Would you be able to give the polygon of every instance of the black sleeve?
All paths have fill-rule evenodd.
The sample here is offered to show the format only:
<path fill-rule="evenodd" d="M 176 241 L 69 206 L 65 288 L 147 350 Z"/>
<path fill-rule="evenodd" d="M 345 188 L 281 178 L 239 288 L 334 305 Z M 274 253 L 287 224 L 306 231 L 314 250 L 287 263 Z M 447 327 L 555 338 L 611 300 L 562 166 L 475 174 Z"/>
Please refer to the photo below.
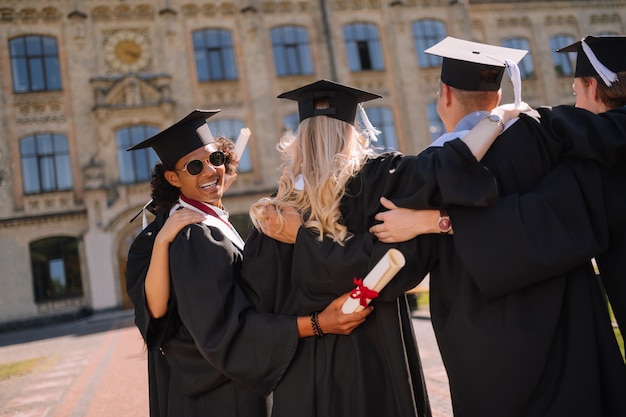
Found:
<path fill-rule="evenodd" d="M 289 364 L 298 344 L 298 335 L 296 319 L 292 317 L 258 313 L 254 311 L 241 289 L 236 283 L 240 271 L 241 253 L 218 229 L 201 224 L 194 224 L 183 230 L 170 245 L 170 264 L 172 280 L 178 303 L 178 312 L 181 320 L 191 335 L 198 349 L 208 362 L 228 377 L 258 392 L 267 394 L 278 384 Z"/>
<path fill-rule="evenodd" d="M 152 318 L 147 309 L 145 293 L 145 281 L 152 254 L 154 239 L 168 216 L 159 214 L 155 220 L 139 233 L 129 249 L 126 272 L 127 293 L 134 306 L 135 312 L 135 322 L 148 348 L 153 350 L 161 346 L 164 340 L 172 336 L 176 331 L 180 323 L 177 315 L 172 306 L 171 300 L 168 301 L 168 310 L 165 316 L 158 319 Z"/>
<path fill-rule="evenodd" d="M 607 248 L 609 229 L 599 167 L 590 161 L 570 160 L 561 163 L 541 181 L 537 188 L 532 192 L 502 196 L 496 206 L 478 209 L 455 207 L 449 209 L 453 226 L 456 251 L 478 286 L 485 295 L 494 297 L 513 292 L 526 286 L 563 272 L 590 259 Z"/>
<path fill-rule="evenodd" d="M 402 158 L 396 168 L 386 180 L 390 182 L 382 191 L 384 196 L 388 198 L 400 207 L 419 209 L 435 208 L 453 205 L 476 207 L 484 207 L 497 201 L 498 195 L 497 183 L 493 176 L 484 166 L 479 163 L 462 140 L 455 139 L 445 143 L 443 147 L 428 148 L 416 156 L 406 156 Z"/>
<path fill-rule="evenodd" d="M 593 160 L 605 166 L 610 166 L 620 161 L 624 161 L 626 157 L 626 109 L 622 108 L 596 114 L 584 109 L 570 106 L 557 106 L 552 108 L 543 108 L 537 109 L 541 115 L 541 124 L 548 134 L 567 143 L 566 156 Z"/>

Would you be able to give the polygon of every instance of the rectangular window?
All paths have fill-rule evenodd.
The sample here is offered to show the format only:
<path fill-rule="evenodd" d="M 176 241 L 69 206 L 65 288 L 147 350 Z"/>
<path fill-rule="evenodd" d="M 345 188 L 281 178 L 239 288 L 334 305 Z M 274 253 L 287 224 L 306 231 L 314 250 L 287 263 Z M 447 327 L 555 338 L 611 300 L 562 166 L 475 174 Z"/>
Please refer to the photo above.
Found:
<path fill-rule="evenodd" d="M 285 26 L 272 29 L 270 34 L 272 42 L 272 46 L 276 71 L 277 76 L 302 75 L 310 75 L 314 73 L 308 36 L 306 29 L 294 26 Z"/>
<path fill-rule="evenodd" d="M 60 70 L 56 38 L 36 35 L 29 35 L 16 38 L 9 41 L 9 47 L 11 63 L 13 87 L 14 92 L 19 93 L 45 91 L 56 91 L 61 90 L 61 81 Z"/>
<path fill-rule="evenodd" d="M 349 69 L 354 72 L 373 70 L 384 70 L 384 64 L 381 44 L 377 27 L 373 24 L 359 23 L 345 25 L 343 30 L 346 47 Z"/>
<path fill-rule="evenodd" d="M 231 33 L 229 31 L 220 29 L 207 29 L 196 31 L 192 34 L 197 74 L 199 82 L 208 81 L 233 80 L 238 79 L 234 50 Z"/>

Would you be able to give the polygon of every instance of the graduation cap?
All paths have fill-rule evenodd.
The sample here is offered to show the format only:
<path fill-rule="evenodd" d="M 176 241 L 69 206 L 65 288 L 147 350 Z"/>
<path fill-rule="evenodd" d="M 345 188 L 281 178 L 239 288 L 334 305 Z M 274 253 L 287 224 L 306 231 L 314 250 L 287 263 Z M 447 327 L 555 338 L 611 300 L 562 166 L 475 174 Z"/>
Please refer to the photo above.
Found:
<path fill-rule="evenodd" d="M 353 124 L 355 120 L 357 109 L 360 103 L 383 97 L 382 96 L 362 90 L 357 89 L 331 81 L 324 79 L 281 94 L 277 97 L 298 101 L 299 115 L 300 122 L 308 118 L 315 116 L 322 115 L 337 119 Z M 328 108 L 320 109 L 316 108 L 316 101 L 320 99 L 328 99 L 329 104 Z"/>
<path fill-rule="evenodd" d="M 572 44 L 557 50 L 557 52 L 576 52 L 577 54 L 575 77 L 600 76 L 606 85 L 610 87 L 612 83 L 618 79 L 616 73 L 626 70 L 626 37 L 622 36 L 604 36 L 600 37 L 586 36 L 585 38 Z"/>
<path fill-rule="evenodd" d="M 468 41 L 451 37 L 447 37 L 423 52 L 430 54 L 443 57 L 441 72 L 441 81 L 450 86 L 461 90 L 474 91 L 499 91 L 502 78 L 508 61 L 516 64 L 526 55 L 527 51 L 523 50 L 491 45 Z M 485 77 L 485 72 L 492 74 Z"/>
<path fill-rule="evenodd" d="M 173 167 L 180 158 L 197 149 L 215 141 L 214 137 L 211 133 L 206 120 L 220 111 L 219 109 L 215 110 L 200 110 L 196 109 L 184 118 L 164 130 L 134 146 L 127 149 L 128 151 L 152 147 L 159 157 L 165 167 Z"/>

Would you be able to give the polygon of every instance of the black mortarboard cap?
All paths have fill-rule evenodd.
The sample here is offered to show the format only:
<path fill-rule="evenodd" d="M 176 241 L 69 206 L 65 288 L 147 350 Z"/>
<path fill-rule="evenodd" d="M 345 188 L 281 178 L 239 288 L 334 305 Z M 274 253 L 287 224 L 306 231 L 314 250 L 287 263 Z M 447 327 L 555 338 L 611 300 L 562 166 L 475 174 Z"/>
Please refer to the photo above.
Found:
<path fill-rule="evenodd" d="M 587 36 L 583 39 L 565 47 L 558 49 L 557 52 L 577 52 L 577 59 L 575 73 L 575 77 L 598 76 L 599 74 L 593 66 L 587 53 L 583 50 L 582 41 L 586 43 L 600 63 L 610 70 L 616 73 L 626 70 L 626 36 L 603 36 L 599 37 Z"/>
<path fill-rule="evenodd" d="M 179 159 L 189 153 L 214 141 L 213 136 L 210 131 L 206 120 L 220 111 L 219 109 L 215 110 L 200 110 L 196 109 L 184 118 L 162 131 L 138 144 L 127 149 L 128 151 L 152 147 L 155 151 L 163 164 L 167 167 L 174 166 Z"/>
<path fill-rule="evenodd" d="M 461 90 L 474 91 L 499 91 L 505 68 L 505 61 L 510 60 L 516 64 L 526 55 L 527 51 L 523 50 L 485 44 L 449 37 L 447 37 L 423 52 L 443 57 L 441 72 L 441 81 L 450 86 Z M 487 76 L 484 70 L 491 70 Z"/>
<path fill-rule="evenodd" d="M 277 97 L 298 101 L 299 115 L 300 122 L 305 119 L 315 116 L 322 115 L 337 119 L 353 124 L 355 120 L 358 104 L 364 102 L 383 97 L 377 94 L 357 89 L 331 81 L 324 79 L 281 94 Z M 329 108 L 317 109 L 315 104 L 317 100 L 322 98 L 329 99 Z"/>

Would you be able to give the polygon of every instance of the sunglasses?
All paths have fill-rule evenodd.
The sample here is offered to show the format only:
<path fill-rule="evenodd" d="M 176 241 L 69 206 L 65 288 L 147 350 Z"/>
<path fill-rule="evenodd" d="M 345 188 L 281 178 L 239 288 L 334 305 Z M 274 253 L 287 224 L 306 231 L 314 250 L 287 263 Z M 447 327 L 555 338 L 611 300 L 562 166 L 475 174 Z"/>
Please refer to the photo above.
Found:
<path fill-rule="evenodd" d="M 212 152 L 207 160 L 201 160 L 197 159 L 189 161 L 186 163 L 183 169 L 176 171 L 185 171 L 189 174 L 193 176 L 199 175 L 203 170 L 205 161 L 210 163 L 213 166 L 220 166 L 224 164 L 226 157 L 223 151 L 219 151 Z"/>

